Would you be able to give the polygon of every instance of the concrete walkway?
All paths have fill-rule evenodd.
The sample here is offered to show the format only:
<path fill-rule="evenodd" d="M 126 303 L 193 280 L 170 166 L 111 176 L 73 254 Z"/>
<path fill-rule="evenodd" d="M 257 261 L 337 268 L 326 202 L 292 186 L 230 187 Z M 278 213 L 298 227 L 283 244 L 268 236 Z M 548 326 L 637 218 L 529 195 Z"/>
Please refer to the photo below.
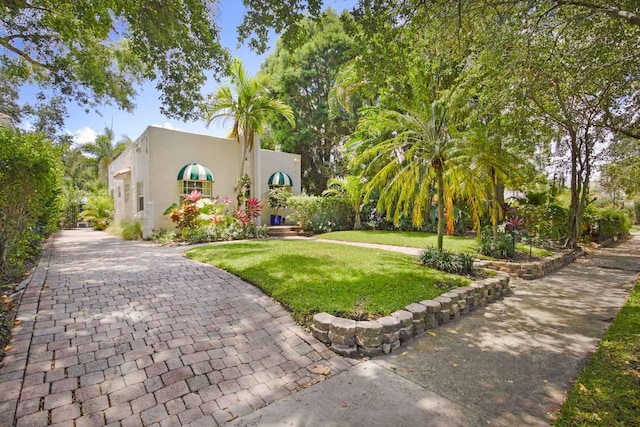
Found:
<path fill-rule="evenodd" d="M 424 426 L 545 426 L 552 423 L 565 395 L 626 298 L 640 271 L 640 236 L 636 233 L 631 240 L 613 249 L 595 251 L 571 265 L 545 278 L 531 281 L 513 280 L 515 289 L 510 296 L 436 330 L 434 336 L 426 334 L 402 348 L 400 353 L 376 358 L 353 367 L 347 371 L 235 421 L 234 426 L 378 426 L 401 425 Z"/>
<path fill-rule="evenodd" d="M 548 425 L 562 401 L 563 396 L 624 300 L 640 269 L 639 236 L 615 249 L 599 251 L 546 278 L 527 282 L 516 280 L 513 295 L 436 330 L 435 336 L 426 335 L 413 341 L 399 353 L 362 362 L 338 357 L 296 325 L 287 313 L 258 290 L 226 272 L 181 257 L 181 249 L 157 247 L 143 242 L 124 242 L 101 233 L 81 230 L 58 233 L 24 292 L 11 345 L 0 372 L 0 426 L 89 426 L 242 425 L 269 426 L 503 425 Z M 330 367 L 331 376 L 323 381 L 322 366 Z"/>
<path fill-rule="evenodd" d="M 312 383 L 324 379 L 319 364 L 327 367 L 336 375 L 357 362 L 337 356 L 299 327 L 285 310 L 254 287 L 219 269 L 184 258 L 176 248 L 165 248 L 142 242 L 125 242 L 102 233 L 85 230 L 59 232 L 45 253 L 22 298 L 10 347 L 0 372 L 0 426 L 122 426 L 217 425 L 260 408 Z"/>

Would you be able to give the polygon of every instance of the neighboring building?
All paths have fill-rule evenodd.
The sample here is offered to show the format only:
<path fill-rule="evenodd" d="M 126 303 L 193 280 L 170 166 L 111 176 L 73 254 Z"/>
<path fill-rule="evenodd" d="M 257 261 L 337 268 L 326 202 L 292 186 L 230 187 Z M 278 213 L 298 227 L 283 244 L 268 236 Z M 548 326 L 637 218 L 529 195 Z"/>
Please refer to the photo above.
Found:
<path fill-rule="evenodd" d="M 0 113 L 0 126 L 8 127 L 9 128 L 13 130 L 15 130 L 16 129 L 15 124 L 12 118 L 4 113 Z"/>
<path fill-rule="evenodd" d="M 204 197 L 231 196 L 235 204 L 234 187 L 241 170 L 241 147 L 235 140 L 149 126 L 138 139 L 119 156 L 109 167 L 108 188 L 114 200 L 115 220 L 140 220 L 143 225 L 143 237 L 149 238 L 154 230 L 175 228 L 163 213 L 172 203 L 180 203 L 182 197 L 196 189 L 202 192 Z M 261 149 L 258 141 L 246 158 L 246 171 L 252 181 L 250 196 L 260 198 L 265 206 L 259 223 L 268 224 L 270 211 L 265 195 L 269 187 L 269 178 L 279 171 L 290 178 L 292 193 L 299 194 L 301 190 L 301 168 L 299 155 Z"/>

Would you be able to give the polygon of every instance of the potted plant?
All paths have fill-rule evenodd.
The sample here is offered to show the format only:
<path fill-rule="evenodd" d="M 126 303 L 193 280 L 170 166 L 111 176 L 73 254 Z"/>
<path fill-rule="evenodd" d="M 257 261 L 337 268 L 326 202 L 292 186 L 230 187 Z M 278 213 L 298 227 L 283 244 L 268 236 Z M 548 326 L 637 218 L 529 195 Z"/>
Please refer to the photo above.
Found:
<path fill-rule="evenodd" d="M 286 208 L 290 194 L 290 192 L 284 187 L 275 187 L 270 189 L 267 193 L 267 197 L 269 205 L 273 210 L 273 213 L 270 217 L 270 221 L 271 225 L 280 225 L 282 222 L 282 217 L 278 213 L 280 208 Z"/>

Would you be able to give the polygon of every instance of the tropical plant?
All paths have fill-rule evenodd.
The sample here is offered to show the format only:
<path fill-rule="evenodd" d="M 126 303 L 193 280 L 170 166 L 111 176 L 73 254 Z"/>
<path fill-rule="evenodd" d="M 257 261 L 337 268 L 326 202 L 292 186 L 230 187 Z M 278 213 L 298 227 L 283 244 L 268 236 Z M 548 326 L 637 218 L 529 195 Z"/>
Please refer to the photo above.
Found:
<path fill-rule="evenodd" d="M 481 234 L 481 239 L 478 246 L 478 251 L 480 254 L 494 258 L 503 259 L 512 259 L 515 254 L 515 246 L 511 235 L 503 232 L 499 232 L 497 241 L 495 240 L 491 230 L 484 230 Z"/>
<path fill-rule="evenodd" d="M 483 209 L 483 204 L 487 198 L 487 185 L 489 190 L 489 205 L 490 219 L 494 241 L 498 241 L 498 224 L 504 217 L 499 190 L 499 184 L 509 180 L 513 181 L 519 176 L 521 168 L 515 167 L 526 162 L 506 148 L 499 132 L 499 126 L 491 126 L 478 124 L 468 131 L 459 135 L 460 143 L 456 145 L 452 158 L 450 178 L 458 183 L 452 182 L 449 187 L 453 193 L 461 196 L 468 200 L 472 208 L 474 223 L 478 238 L 480 238 L 481 216 Z"/>
<path fill-rule="evenodd" d="M 112 128 L 105 127 L 104 133 L 96 137 L 95 142 L 85 144 L 81 147 L 84 152 L 94 157 L 97 170 L 98 177 L 103 183 L 107 183 L 108 177 L 108 166 L 131 144 L 131 140 L 127 137 L 120 141 L 114 144 L 114 134 Z"/>
<path fill-rule="evenodd" d="M 348 200 L 354 212 L 355 218 L 353 229 L 358 230 L 362 229 L 361 220 L 361 211 L 365 202 L 365 177 L 351 175 L 346 177 L 333 178 L 329 180 L 327 190 L 323 191 L 323 195 L 333 195 L 339 197 L 343 197 Z"/>
<path fill-rule="evenodd" d="M 91 221 L 94 230 L 105 230 L 109 225 L 113 219 L 114 209 L 114 204 L 113 200 L 104 187 L 99 187 L 88 195 L 87 199 L 83 206 L 83 210 L 79 215 L 85 221 Z"/>
<path fill-rule="evenodd" d="M 420 253 L 419 258 L 420 262 L 427 267 L 450 273 L 464 275 L 472 275 L 476 272 L 473 265 L 474 259 L 472 255 L 465 253 L 453 253 L 446 250 L 442 250 L 432 247 L 428 247 Z"/>
<path fill-rule="evenodd" d="M 214 121 L 221 119 L 225 121 L 232 120 L 232 128 L 228 136 L 234 138 L 241 146 L 240 179 L 244 178 L 246 174 L 246 156 L 253 148 L 255 137 L 263 133 L 270 117 L 277 115 L 284 117 L 291 125 L 295 126 L 294 114 L 290 107 L 272 96 L 270 89 L 271 81 L 269 75 L 259 72 L 255 77 L 248 75 L 243 64 L 240 59 L 234 58 L 230 70 L 231 85 L 223 86 L 212 96 L 205 113 L 208 126 Z M 244 200 L 246 196 L 242 193 L 240 198 Z"/>
<path fill-rule="evenodd" d="M 275 187 L 267 190 L 266 196 L 269 206 L 274 210 L 272 214 L 278 216 L 279 209 L 288 207 L 287 206 L 288 201 L 291 196 L 291 192 L 287 188 L 283 187 Z"/>
<path fill-rule="evenodd" d="M 124 221 L 120 223 L 121 229 L 121 236 L 123 240 L 141 240 L 143 236 L 143 229 L 141 221 Z"/>
<path fill-rule="evenodd" d="M 436 77 L 428 76 L 421 72 L 410 74 L 411 92 L 397 100 L 393 108 L 381 106 L 362 108 L 363 115 L 349 146 L 356 150 L 357 154 L 351 163 L 355 167 L 364 167 L 364 173 L 372 175 L 366 187 L 365 196 L 375 190 L 379 190 L 378 209 L 387 213 L 387 218 L 393 217 L 394 224 L 397 224 L 401 216 L 411 214 L 413 224 L 420 228 L 432 205 L 432 189 L 435 183 L 437 202 L 437 217 L 438 249 L 442 251 L 445 219 L 445 173 L 449 156 L 454 145 L 454 141 L 451 137 L 447 120 L 447 109 L 443 101 L 438 99 Z"/>

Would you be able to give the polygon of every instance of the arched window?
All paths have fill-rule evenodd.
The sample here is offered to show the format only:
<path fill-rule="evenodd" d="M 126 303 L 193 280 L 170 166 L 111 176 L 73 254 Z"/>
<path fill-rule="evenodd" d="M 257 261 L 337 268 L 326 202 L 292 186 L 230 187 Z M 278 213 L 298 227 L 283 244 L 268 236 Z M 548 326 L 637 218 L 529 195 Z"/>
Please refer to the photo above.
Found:
<path fill-rule="evenodd" d="M 202 193 L 202 197 L 212 198 L 214 178 L 210 170 L 204 166 L 196 163 L 190 163 L 181 168 L 178 174 L 177 179 L 179 182 L 180 200 L 182 201 L 184 197 L 189 195 L 193 191 L 198 191 Z"/>

